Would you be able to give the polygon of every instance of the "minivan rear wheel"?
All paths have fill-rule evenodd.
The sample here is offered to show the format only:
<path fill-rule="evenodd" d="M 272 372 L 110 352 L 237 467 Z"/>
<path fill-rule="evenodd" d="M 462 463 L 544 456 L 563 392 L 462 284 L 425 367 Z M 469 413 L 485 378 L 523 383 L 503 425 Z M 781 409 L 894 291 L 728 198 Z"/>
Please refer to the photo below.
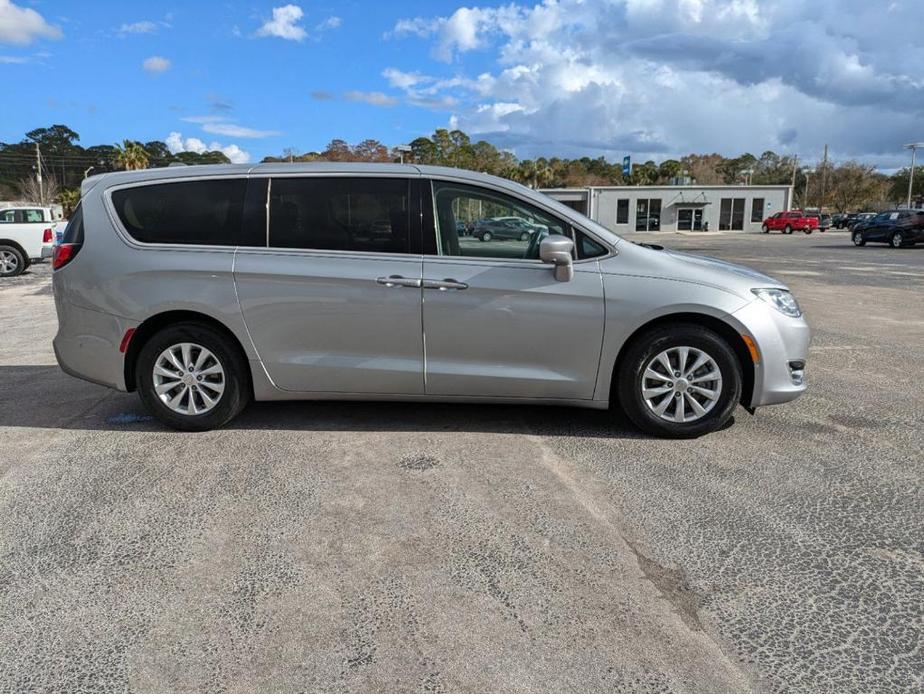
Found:
<path fill-rule="evenodd" d="M 224 425 L 242 411 L 249 400 L 250 392 L 245 361 L 229 338 L 211 327 L 196 323 L 181 323 L 166 328 L 155 334 L 140 350 L 135 370 L 137 388 L 142 401 L 151 413 L 164 423 L 173 428 L 186 431 L 205 431 Z"/>
<path fill-rule="evenodd" d="M 721 336 L 711 330 L 691 324 L 680 324 L 657 328 L 633 341 L 620 363 L 617 378 L 618 397 L 623 410 L 632 422 L 647 433 L 668 438 L 693 438 L 719 429 L 729 421 L 740 398 L 742 385 L 741 366 L 733 350 Z"/>

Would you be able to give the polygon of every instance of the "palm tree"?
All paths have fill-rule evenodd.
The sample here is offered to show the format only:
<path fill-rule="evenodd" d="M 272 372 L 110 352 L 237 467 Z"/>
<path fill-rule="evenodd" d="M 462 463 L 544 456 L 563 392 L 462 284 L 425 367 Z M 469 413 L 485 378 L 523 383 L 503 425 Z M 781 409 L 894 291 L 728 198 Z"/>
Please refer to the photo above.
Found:
<path fill-rule="evenodd" d="M 81 193 L 79 189 L 64 189 L 58 196 L 58 201 L 62 206 L 64 219 L 69 219 L 72 215 L 77 206 L 80 201 Z"/>
<path fill-rule="evenodd" d="M 535 181 L 535 188 L 546 188 L 550 187 L 555 179 L 555 172 L 549 161 L 544 158 L 539 158 L 536 162 Z"/>
<path fill-rule="evenodd" d="M 125 170 L 138 170 L 148 168 L 149 161 L 149 157 L 142 144 L 138 142 L 129 140 L 124 140 L 122 145 L 115 145 L 116 151 L 115 161 L 117 166 Z"/>

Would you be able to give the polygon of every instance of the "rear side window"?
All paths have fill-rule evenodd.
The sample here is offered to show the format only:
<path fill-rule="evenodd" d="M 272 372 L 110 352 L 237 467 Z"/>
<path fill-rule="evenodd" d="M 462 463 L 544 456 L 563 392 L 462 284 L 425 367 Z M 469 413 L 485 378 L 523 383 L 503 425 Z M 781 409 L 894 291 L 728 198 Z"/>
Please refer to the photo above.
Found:
<path fill-rule="evenodd" d="M 393 253 L 407 253 L 409 248 L 410 217 L 409 212 L 409 183 L 408 179 L 339 177 L 335 178 L 306 177 L 302 178 L 273 178 L 270 185 L 270 211 L 269 246 L 277 248 L 309 249 Z"/>
<path fill-rule="evenodd" d="M 246 186 L 246 179 L 214 179 L 138 186 L 114 191 L 111 196 L 117 215 L 130 236 L 137 241 L 145 243 L 215 245 L 236 246 L 240 235 L 243 203 Z"/>

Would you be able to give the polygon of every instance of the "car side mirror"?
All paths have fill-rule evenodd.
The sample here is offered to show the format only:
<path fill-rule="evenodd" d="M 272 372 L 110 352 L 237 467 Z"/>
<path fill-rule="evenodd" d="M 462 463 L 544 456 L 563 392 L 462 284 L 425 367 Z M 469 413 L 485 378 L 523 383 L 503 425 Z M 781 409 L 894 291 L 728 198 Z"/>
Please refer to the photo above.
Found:
<path fill-rule="evenodd" d="M 539 257 L 542 262 L 554 265 L 554 275 L 556 280 L 562 282 L 570 281 L 573 277 L 573 267 L 572 252 L 575 244 L 570 238 L 560 235 L 551 235 L 541 240 L 539 248 Z"/>

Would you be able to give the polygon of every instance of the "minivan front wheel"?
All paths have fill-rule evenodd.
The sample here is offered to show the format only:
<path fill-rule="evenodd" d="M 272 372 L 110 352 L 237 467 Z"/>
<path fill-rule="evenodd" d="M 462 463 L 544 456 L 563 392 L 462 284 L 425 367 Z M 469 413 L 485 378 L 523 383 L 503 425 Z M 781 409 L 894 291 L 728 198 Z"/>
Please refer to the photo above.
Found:
<path fill-rule="evenodd" d="M 245 362 L 228 337 L 210 327 L 195 323 L 184 323 L 168 327 L 154 335 L 141 349 L 135 371 L 139 395 L 146 406 L 159 420 L 174 428 L 187 431 L 202 431 L 220 427 L 229 421 L 243 409 L 249 399 L 249 385 Z"/>
<path fill-rule="evenodd" d="M 671 438 L 692 438 L 717 430 L 728 422 L 741 396 L 742 380 L 740 364 L 731 347 L 716 332 L 691 324 L 660 327 L 636 339 L 629 347 L 620 364 L 617 384 L 619 401 L 627 416 L 641 429 L 650 434 Z"/>

